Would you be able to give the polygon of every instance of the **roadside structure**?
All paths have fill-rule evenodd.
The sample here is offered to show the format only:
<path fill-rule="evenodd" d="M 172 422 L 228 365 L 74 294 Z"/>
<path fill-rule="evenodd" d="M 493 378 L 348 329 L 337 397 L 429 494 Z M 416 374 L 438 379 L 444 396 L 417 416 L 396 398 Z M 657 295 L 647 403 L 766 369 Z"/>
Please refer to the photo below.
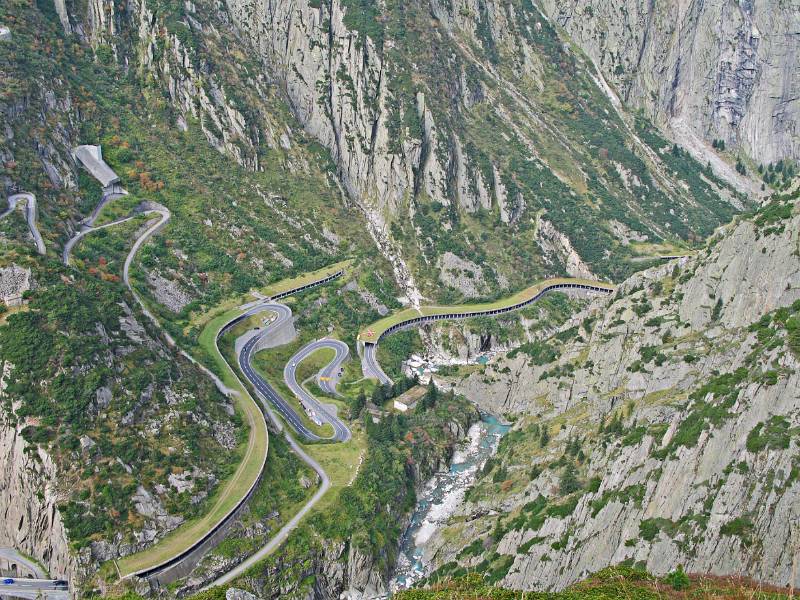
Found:
<path fill-rule="evenodd" d="M 393 400 L 393 408 L 404 413 L 414 409 L 417 405 L 419 401 L 425 394 L 427 390 L 425 386 L 418 385 L 408 390 Z"/>
<path fill-rule="evenodd" d="M 105 162 L 102 156 L 102 150 L 100 146 L 92 145 L 82 145 L 73 149 L 73 157 L 83 165 L 101 184 L 104 188 L 108 188 L 114 184 L 119 183 L 120 179 L 110 166 Z"/>

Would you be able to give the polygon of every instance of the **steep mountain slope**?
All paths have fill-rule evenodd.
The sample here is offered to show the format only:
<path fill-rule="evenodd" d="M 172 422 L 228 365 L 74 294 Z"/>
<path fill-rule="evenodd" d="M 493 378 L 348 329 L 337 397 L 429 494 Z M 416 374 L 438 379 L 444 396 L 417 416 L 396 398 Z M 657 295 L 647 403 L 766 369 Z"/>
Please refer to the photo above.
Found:
<path fill-rule="evenodd" d="M 94 52 L 100 70 L 121 70 L 137 81 L 126 93 L 135 98 L 140 84 L 148 101 L 164 104 L 164 116 L 181 129 L 196 120 L 208 142 L 249 170 L 271 172 L 289 156 L 299 159 L 286 106 L 308 134 L 330 152 L 340 183 L 365 214 L 371 232 L 412 302 L 424 295 L 437 300 L 495 296 L 546 274 L 594 274 L 618 279 L 646 265 L 635 258 L 659 252 L 652 244 L 678 245 L 700 239 L 743 207 L 746 199 L 687 154 L 661 139 L 644 118 L 632 119 L 587 59 L 528 1 L 471 2 L 459 7 L 425 2 L 375 4 L 348 2 L 257 3 L 232 0 L 225 5 L 131 0 L 119 6 L 107 0 L 87 4 L 42 0 L 42 9 L 86 51 Z M 56 75 L 49 86 L 62 89 L 45 112 L 75 113 L 61 129 L 45 122 L 16 139 L 36 138 L 49 177 L 69 190 L 76 179 L 66 147 L 77 140 L 76 123 L 91 123 L 83 137 L 96 137 L 104 108 L 82 98 L 81 112 L 76 111 L 67 92 L 69 81 Z M 7 155 L 6 160 L 30 170 L 35 156 Z M 23 20 L 11 42 L 12 49 L 30 31 Z M 12 179 L 31 181 L 38 173 L 17 171 Z M 83 73 L 84 90 L 94 86 Z"/>
<path fill-rule="evenodd" d="M 101 190 L 70 154 L 75 145 L 96 142 L 130 194 L 109 204 L 99 217 L 103 223 L 128 214 L 142 200 L 156 201 L 171 210 L 170 224 L 141 250 L 132 281 L 162 325 L 181 346 L 194 349 L 208 310 L 259 286 L 351 257 L 357 276 L 301 302 L 300 322 L 307 330 L 332 331 L 349 341 L 360 326 L 375 320 L 377 306 L 399 306 L 396 297 L 446 299 L 498 296 L 544 275 L 566 272 L 620 279 L 652 263 L 652 256 L 696 243 L 751 201 L 617 102 L 587 59 L 528 1 L 452 4 L 434 2 L 279 2 L 143 0 L 11 0 L 0 5 L 0 21 L 12 34 L 0 42 L 0 182 L 6 195 L 22 189 L 35 193 L 48 254 L 35 256 L 24 223 L 14 215 L 1 223 L 0 267 L 14 274 L 27 268 L 35 285 L 0 325 L 4 417 L 0 438 L 7 462 L 0 508 L 17 529 L 2 529 L 2 541 L 19 546 L 77 584 L 104 586 L 115 578 L 110 561 L 95 579 L 99 563 L 146 548 L 181 521 L 201 513 L 235 463 L 246 428 L 206 377 L 177 353 L 143 315 L 119 280 L 122 263 L 145 218 L 88 237 L 75 249 L 71 268 L 60 265 L 60 250 L 101 198 Z M 362 478 L 293 539 L 284 556 L 274 557 L 250 580 L 264 594 L 382 590 L 392 566 L 395 539 L 418 482 L 443 464 L 475 414 L 461 402 L 451 398 L 440 413 L 374 427 Z M 262 481 L 256 497 L 269 499 L 271 481 Z M 285 487 L 298 493 L 296 464 Z"/>
<path fill-rule="evenodd" d="M 800 114 L 800 62 L 796 59 L 800 51 L 800 5 L 795 1 L 756 0 L 752 1 L 715 0 L 708 2 L 681 2 L 565 0 L 543 0 L 544 10 L 593 60 L 630 106 L 642 109 L 657 124 L 670 127 L 685 145 L 694 145 L 692 140 L 705 140 L 707 148 L 713 140 L 721 140 L 765 164 L 787 158 L 800 159 L 800 136 L 797 131 Z"/>
<path fill-rule="evenodd" d="M 306 130 L 332 152 L 343 184 L 369 215 L 372 233 L 386 245 L 393 243 L 397 272 L 414 300 L 420 292 L 436 299 L 496 295 L 545 273 L 589 272 L 618 278 L 637 267 L 625 259 L 638 253 L 631 243 L 688 240 L 707 234 L 741 205 L 727 186 L 684 154 L 664 152 L 669 146 L 654 136 L 639 140 L 631 118 L 612 104 L 590 62 L 565 40 L 531 2 L 400 2 L 376 3 L 302 1 L 291 3 L 232 0 L 227 3 L 233 19 L 273 75 L 280 80 L 293 111 Z M 640 128 L 649 133 L 652 129 L 642 120 Z"/>
<path fill-rule="evenodd" d="M 781 586 L 799 581 L 792 562 L 798 547 L 796 527 L 800 497 L 799 411 L 800 321 L 800 219 L 795 195 L 775 200 L 752 218 L 739 220 L 716 235 L 700 255 L 652 269 L 629 278 L 612 299 L 596 301 L 564 326 L 558 336 L 531 344 L 455 384 L 456 388 L 490 411 L 512 415 L 516 422 L 466 503 L 428 550 L 444 574 L 475 568 L 501 571 L 497 580 L 514 589 L 561 588 L 611 563 L 638 563 L 661 575 L 681 564 L 691 572 L 745 575 Z M 551 347 L 556 360 L 541 359 Z"/>
<path fill-rule="evenodd" d="M 125 216 L 144 199 L 168 206 L 173 218 L 133 264 L 133 281 L 163 325 L 185 349 L 197 342 L 197 316 L 224 300 L 235 302 L 245 291 L 364 251 L 362 220 L 344 201 L 324 150 L 305 137 L 264 80 L 254 96 L 259 103 L 248 116 L 260 125 L 245 131 L 231 96 L 245 106 L 247 87 L 231 73 L 225 74 L 225 93 L 213 81 L 231 62 L 219 60 L 219 46 L 184 47 L 180 39 L 192 39 L 189 30 L 148 13 L 145 6 L 129 5 L 120 13 L 92 4 L 69 16 L 69 35 L 58 17 L 63 5 L 17 1 L 0 5 L 0 19 L 12 32 L 0 45 L 0 68 L 4 84 L 0 106 L 0 180 L 5 195 L 21 189 L 35 193 L 47 255 L 35 255 L 22 216 L 13 213 L 0 223 L 3 297 L 10 305 L 0 327 L 0 360 L 3 366 L 2 420 L 3 480 L 0 508 L 10 526 L 0 528 L 0 543 L 15 546 L 41 561 L 54 576 L 68 578 L 75 587 L 102 585 L 104 576 L 114 577 L 112 564 L 95 580 L 99 563 L 149 547 L 179 524 L 207 511 L 221 483 L 237 467 L 248 432 L 239 415 L 201 371 L 182 358 L 141 312 L 120 280 L 123 262 L 146 217 L 87 236 L 75 247 L 70 269 L 61 265 L 61 247 L 101 199 L 101 189 L 73 160 L 70 149 L 83 142 L 99 143 L 130 194 L 105 206 L 98 223 Z M 394 289 L 387 266 L 371 256 L 372 276 L 390 299 Z M 354 311 L 368 319 L 376 316 L 363 300 Z M 269 497 L 266 481 L 255 497 Z M 224 44 L 229 38 L 209 35 L 208 40 Z"/>

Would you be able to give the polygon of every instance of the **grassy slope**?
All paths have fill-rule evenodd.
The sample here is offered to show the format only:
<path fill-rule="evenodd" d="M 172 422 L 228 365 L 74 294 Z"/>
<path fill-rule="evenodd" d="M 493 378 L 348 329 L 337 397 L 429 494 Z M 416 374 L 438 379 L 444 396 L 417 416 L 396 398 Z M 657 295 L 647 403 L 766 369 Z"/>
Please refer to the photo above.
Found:
<path fill-rule="evenodd" d="M 443 582 L 426 589 L 414 589 L 400 592 L 393 597 L 397 600 L 465 600 L 469 599 L 502 600 L 660 600 L 683 599 L 709 600 L 725 598 L 747 600 L 778 600 L 791 597 L 783 590 L 742 579 L 695 575 L 678 575 L 674 573 L 660 579 L 643 571 L 626 567 L 610 567 L 561 592 L 526 592 L 498 588 L 486 583 L 480 575 L 474 574 L 458 580 Z"/>
<path fill-rule="evenodd" d="M 317 435 L 324 438 L 334 435 L 332 425 L 325 423 L 319 426 L 312 422 L 298 400 L 285 384 L 283 377 L 283 369 L 288 360 L 300 347 L 297 342 L 274 349 L 268 354 L 263 351 L 258 353 L 254 357 L 253 365 L 256 370 L 293 408 L 308 429 Z"/>
<path fill-rule="evenodd" d="M 152 567 L 185 550 L 200 537 L 228 514 L 256 483 L 266 461 L 268 448 L 268 434 L 265 420 L 260 408 L 221 355 L 216 343 L 216 337 L 223 326 L 241 313 L 241 309 L 233 309 L 212 320 L 201 336 L 201 345 L 214 360 L 213 369 L 228 387 L 236 392 L 233 400 L 237 411 L 244 416 L 249 432 L 246 448 L 240 464 L 232 476 L 221 485 L 217 500 L 209 511 L 203 517 L 186 523 L 166 537 L 156 545 L 144 551 L 127 556 L 116 562 L 121 576 L 125 577 L 140 570 Z"/>
<path fill-rule="evenodd" d="M 335 351 L 330 348 L 321 348 L 316 350 L 305 358 L 298 364 L 296 372 L 297 379 L 301 384 L 310 378 L 315 377 L 317 373 L 331 362 L 335 356 Z"/>

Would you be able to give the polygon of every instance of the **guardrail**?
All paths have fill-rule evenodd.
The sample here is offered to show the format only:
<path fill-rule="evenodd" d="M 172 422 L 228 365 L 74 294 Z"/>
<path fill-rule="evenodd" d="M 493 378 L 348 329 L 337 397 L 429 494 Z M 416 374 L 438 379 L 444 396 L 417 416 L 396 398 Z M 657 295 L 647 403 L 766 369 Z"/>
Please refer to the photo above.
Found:
<path fill-rule="evenodd" d="M 344 274 L 344 268 L 324 278 L 312 282 L 274 295 L 264 299 L 264 302 L 275 301 L 311 288 L 324 284 L 340 277 Z M 221 328 L 217 335 L 217 340 L 239 323 L 249 317 L 249 310 L 245 312 L 227 323 L 226 325 Z"/>
<path fill-rule="evenodd" d="M 558 290 L 571 289 L 576 289 L 606 293 L 613 293 L 614 289 L 605 286 L 577 283 L 555 283 L 545 287 L 534 296 L 521 302 L 506 307 L 459 313 L 447 313 L 415 317 L 393 325 L 382 332 L 374 342 L 365 342 L 365 345 L 376 345 L 382 338 L 393 333 L 419 324 L 445 320 L 455 320 L 480 316 L 491 316 L 515 311 L 535 302 L 547 293 Z"/>

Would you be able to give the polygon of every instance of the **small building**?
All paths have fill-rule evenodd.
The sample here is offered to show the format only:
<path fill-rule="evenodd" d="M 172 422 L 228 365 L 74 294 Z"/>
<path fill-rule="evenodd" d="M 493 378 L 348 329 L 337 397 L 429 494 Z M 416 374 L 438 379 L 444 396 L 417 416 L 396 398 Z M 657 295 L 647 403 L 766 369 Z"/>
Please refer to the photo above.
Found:
<path fill-rule="evenodd" d="M 421 398 L 425 395 L 427 388 L 421 385 L 418 385 L 408 390 L 393 400 L 393 408 L 404 413 L 414 409 Z"/>
<path fill-rule="evenodd" d="M 0 41 L 6 41 L 11 39 L 11 32 L 9 28 L 4 26 L 0 26 Z"/>
<path fill-rule="evenodd" d="M 373 404 L 368 402 L 366 408 L 366 412 L 369 414 L 372 421 L 374 424 L 380 423 L 383 418 L 387 413 L 386 411 L 380 409 Z"/>
<path fill-rule="evenodd" d="M 120 178 L 103 159 L 101 147 L 93 145 L 83 145 L 76 147 L 73 151 L 73 156 L 78 161 L 100 182 L 104 189 L 120 182 Z"/>

